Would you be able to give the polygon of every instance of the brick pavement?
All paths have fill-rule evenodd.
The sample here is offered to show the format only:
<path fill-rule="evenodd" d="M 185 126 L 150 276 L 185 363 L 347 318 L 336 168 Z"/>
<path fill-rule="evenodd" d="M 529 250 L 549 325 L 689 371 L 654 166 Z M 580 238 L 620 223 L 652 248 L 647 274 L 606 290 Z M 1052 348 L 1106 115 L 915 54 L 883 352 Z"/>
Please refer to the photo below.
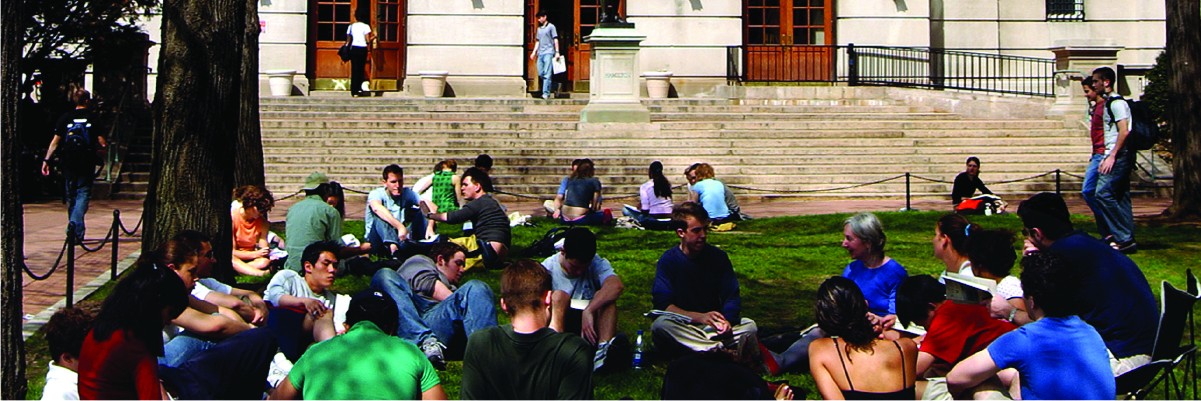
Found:
<path fill-rule="evenodd" d="M 52 266 L 62 246 L 67 218 L 64 205 L 58 201 L 41 201 L 24 205 L 24 242 L 26 263 L 34 273 L 43 274 Z M 904 199 L 844 199 L 840 200 L 772 199 L 751 198 L 742 202 L 743 209 L 752 216 L 761 217 L 820 214 L 855 211 L 897 211 L 905 206 Z M 25 315 L 37 315 L 34 319 L 27 319 L 27 330 L 34 328 L 65 302 L 65 269 L 61 268 L 45 281 L 34 281 L 25 276 L 23 284 Z M 123 224 L 131 230 L 138 221 L 142 211 L 142 200 L 93 200 L 86 219 L 88 229 L 86 245 L 94 248 L 104 236 L 112 222 L 114 208 L 121 210 Z M 96 253 L 87 253 L 77 249 L 75 271 L 76 300 L 80 300 L 93 289 L 107 281 L 111 264 L 111 245 L 106 245 L 104 249 Z M 1134 203 L 1134 215 L 1142 217 L 1157 215 L 1172 202 L 1167 198 L 1135 198 Z M 140 237 L 123 236 L 119 247 L 118 264 L 122 268 L 131 264 L 141 247 Z M 346 219 L 362 219 L 365 209 L 365 195 L 347 192 Z M 529 200 L 505 202 L 511 210 L 538 216 L 544 215 L 540 202 Z M 919 210 L 949 210 L 949 201 L 928 199 L 913 201 L 912 207 Z M 283 220 L 288 208 L 300 198 L 294 197 L 280 202 L 269 216 L 274 221 Z M 1069 198 L 1068 203 L 1072 213 L 1091 214 L 1081 198 Z M 619 201 L 606 204 L 615 210 L 620 210 Z M 1019 199 L 1011 199 L 1011 208 L 1015 208 Z"/>

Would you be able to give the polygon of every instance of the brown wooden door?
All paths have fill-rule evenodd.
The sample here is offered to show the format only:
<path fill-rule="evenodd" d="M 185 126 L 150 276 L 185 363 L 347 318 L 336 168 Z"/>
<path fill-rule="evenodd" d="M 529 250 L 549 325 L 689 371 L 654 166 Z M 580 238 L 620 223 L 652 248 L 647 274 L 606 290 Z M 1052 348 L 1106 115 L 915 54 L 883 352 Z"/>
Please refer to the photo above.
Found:
<path fill-rule="evenodd" d="M 831 0 L 744 0 L 744 35 L 747 79 L 751 81 L 822 81 L 831 79 L 833 72 L 833 21 Z"/>
<path fill-rule="evenodd" d="M 369 23 L 376 38 L 375 47 L 369 52 L 366 70 L 373 90 L 397 90 L 397 80 L 403 79 L 404 67 L 404 19 L 405 13 L 404 0 L 310 0 L 309 58 L 309 72 L 314 81 L 314 89 L 332 90 L 347 90 L 350 74 L 350 63 L 342 61 L 337 53 L 339 47 L 346 42 L 348 28 L 357 12 L 369 13 Z"/>

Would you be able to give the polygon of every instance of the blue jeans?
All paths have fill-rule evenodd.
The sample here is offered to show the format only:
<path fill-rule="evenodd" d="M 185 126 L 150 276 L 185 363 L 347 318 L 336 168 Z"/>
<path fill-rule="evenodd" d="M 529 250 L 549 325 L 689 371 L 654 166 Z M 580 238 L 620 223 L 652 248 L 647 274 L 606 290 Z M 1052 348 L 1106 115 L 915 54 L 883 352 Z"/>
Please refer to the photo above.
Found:
<path fill-rule="evenodd" d="M 67 205 L 69 217 L 69 223 L 74 223 L 76 230 L 76 236 L 80 239 L 84 238 L 85 228 L 85 223 L 84 218 L 87 210 L 93 183 L 95 177 L 89 173 L 77 173 L 65 171 L 63 173 L 64 186 L 64 195 Z"/>
<path fill-rule="evenodd" d="M 193 357 L 217 345 L 219 343 L 200 338 L 189 332 L 183 332 L 164 344 L 164 355 L 158 358 L 158 364 L 172 367 L 177 367 Z"/>
<path fill-rule="evenodd" d="M 218 343 L 209 351 L 200 353 L 177 366 L 158 365 L 158 376 L 171 387 L 175 388 L 179 399 L 258 399 L 262 397 L 271 361 L 277 350 L 277 344 L 273 335 L 266 329 L 259 328 L 245 331 Z"/>
<path fill-rule="evenodd" d="M 537 68 L 538 74 L 542 79 L 542 94 L 543 98 L 550 98 L 551 88 L 553 77 L 553 63 L 554 53 L 548 53 L 546 54 L 539 54 L 537 60 Z"/>
<path fill-rule="evenodd" d="M 413 291 L 408 282 L 394 270 L 385 268 L 376 272 L 371 281 L 370 289 L 387 293 L 397 304 L 399 316 L 398 336 L 415 344 L 419 344 L 431 336 L 445 343 L 454 337 L 454 323 L 460 321 L 467 336 L 479 330 L 497 325 L 496 315 L 493 304 L 493 293 L 486 284 L 478 280 L 472 280 L 465 283 L 441 302 L 435 302 L 424 298 Z"/>
<path fill-rule="evenodd" d="M 399 248 L 397 253 L 402 257 L 417 253 L 421 249 L 412 241 L 418 241 L 425 238 L 427 221 L 425 215 L 420 211 L 419 204 L 420 200 L 418 195 L 409 188 L 402 188 L 401 195 L 401 220 L 405 222 L 405 226 L 409 233 L 408 241 L 400 241 L 396 229 L 381 219 L 376 219 L 372 226 L 371 231 L 366 233 L 366 241 L 372 244 L 372 249 L 382 255 L 389 256 L 388 244 L 397 244 Z"/>
<path fill-rule="evenodd" d="M 624 215 L 633 219 L 637 222 L 644 228 L 648 230 L 672 230 L 675 229 L 670 220 L 661 220 L 654 218 L 648 213 L 644 213 L 629 206 L 628 204 L 623 207 L 623 213 Z"/>
<path fill-rule="evenodd" d="M 1128 242 L 1133 240 L 1134 225 L 1131 201 L 1129 190 L 1129 176 L 1132 165 L 1132 153 L 1126 150 L 1121 150 L 1117 155 L 1112 168 L 1109 174 L 1101 174 L 1097 171 L 1104 155 L 1093 155 L 1086 173 L 1082 191 L 1083 197 L 1093 211 L 1102 237 L 1112 235 L 1117 242 Z"/>

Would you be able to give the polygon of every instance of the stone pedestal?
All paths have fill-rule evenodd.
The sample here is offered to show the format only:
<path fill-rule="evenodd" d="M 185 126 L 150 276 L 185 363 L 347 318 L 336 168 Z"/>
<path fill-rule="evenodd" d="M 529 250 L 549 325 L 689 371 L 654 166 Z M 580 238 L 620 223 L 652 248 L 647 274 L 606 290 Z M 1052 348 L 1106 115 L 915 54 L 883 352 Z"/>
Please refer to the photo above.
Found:
<path fill-rule="evenodd" d="M 1078 113 L 1084 110 L 1085 101 L 1081 85 L 1082 78 L 1091 75 L 1093 69 L 1103 66 L 1109 66 L 1116 70 L 1117 54 L 1122 48 L 1118 46 L 1090 44 L 1061 44 L 1050 49 L 1056 55 L 1056 66 L 1054 80 L 1055 105 L 1051 108 L 1053 112 L 1064 113 Z"/>
<path fill-rule="evenodd" d="M 639 66 L 638 58 L 640 43 L 646 37 L 637 34 L 630 23 L 628 27 L 611 27 L 603 26 L 593 30 L 592 34 L 584 38 L 592 47 L 590 66 L 590 102 L 581 112 L 581 122 L 594 123 L 647 123 L 651 120 L 649 110 L 640 103 L 640 76 L 636 72 Z"/>

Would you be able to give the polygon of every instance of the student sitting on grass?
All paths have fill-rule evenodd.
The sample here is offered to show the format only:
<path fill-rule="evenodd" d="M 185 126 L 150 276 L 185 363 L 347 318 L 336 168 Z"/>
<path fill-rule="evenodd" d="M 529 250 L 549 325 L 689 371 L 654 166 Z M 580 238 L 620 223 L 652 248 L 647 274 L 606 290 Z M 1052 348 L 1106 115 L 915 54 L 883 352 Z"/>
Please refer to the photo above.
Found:
<path fill-rule="evenodd" d="M 280 350 L 289 360 L 296 361 L 309 343 L 323 341 L 333 337 L 336 333 L 333 322 L 335 294 L 329 290 L 333 283 L 338 261 L 337 255 L 340 245 L 331 241 L 323 241 L 309 244 L 301 255 L 304 276 L 289 270 L 281 270 L 273 276 L 267 287 L 265 297 L 275 308 L 269 315 L 268 326 L 276 335 L 280 343 Z"/>
<path fill-rule="evenodd" d="M 1031 322 L 1024 303 L 1020 279 L 1010 274 L 1012 267 L 1017 259 L 1017 254 L 1014 247 L 1015 235 L 1008 230 L 996 229 L 994 230 L 983 230 L 974 234 L 968 248 L 969 256 L 975 269 L 976 276 L 992 280 L 997 283 L 989 306 L 992 317 L 1005 320 L 1020 326 Z"/>
<path fill-rule="evenodd" d="M 45 326 L 45 338 L 52 358 L 46 376 L 45 386 L 42 393 L 42 400 L 79 400 L 78 379 L 78 372 L 79 359 L 83 342 L 91 328 L 95 316 L 94 312 L 79 306 L 62 308 L 53 314 Z"/>
<path fill-rule="evenodd" d="M 1020 389 L 1009 388 L 1014 399 L 1112 399 L 1116 391 L 1115 384 L 1103 339 L 1093 327 L 1074 314 L 1078 298 L 1086 295 L 1079 293 L 1083 288 L 1079 283 L 1080 272 L 1076 272 L 1056 254 L 1033 254 L 1022 259 L 1021 283 L 1024 291 L 1024 300 L 1034 322 L 999 337 L 986 348 L 956 365 L 946 377 L 952 393 L 957 393 L 991 378 L 1004 368 L 1016 368 L 1020 379 Z"/>

